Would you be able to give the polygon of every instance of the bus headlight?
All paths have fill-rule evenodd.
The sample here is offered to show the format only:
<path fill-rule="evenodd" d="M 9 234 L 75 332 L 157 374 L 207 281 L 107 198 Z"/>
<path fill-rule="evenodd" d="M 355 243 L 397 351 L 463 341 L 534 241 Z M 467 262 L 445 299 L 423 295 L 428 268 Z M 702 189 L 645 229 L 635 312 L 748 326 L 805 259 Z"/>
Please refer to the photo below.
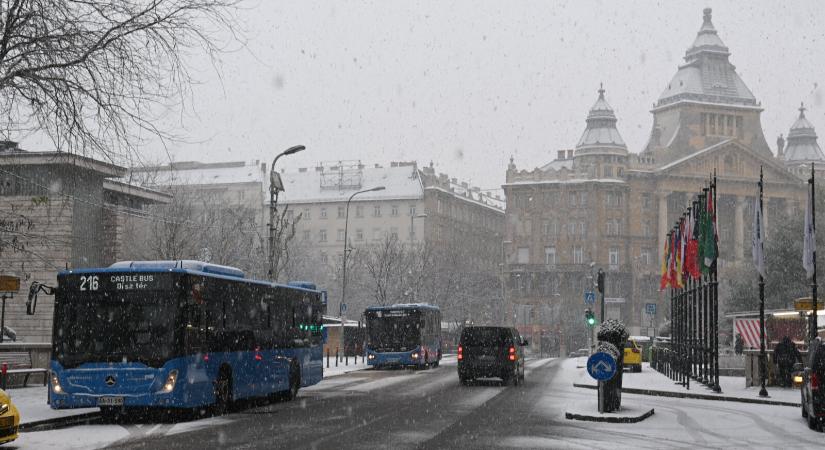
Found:
<path fill-rule="evenodd" d="M 420 355 L 419 354 L 418 352 L 414 352 L 414 354 L 413 352 L 411 356 L 412 358 L 413 359 L 418 359 Z"/>
<path fill-rule="evenodd" d="M 162 390 L 164 393 L 172 392 L 175 386 L 177 380 L 178 370 L 174 369 L 170 371 Z"/>
<path fill-rule="evenodd" d="M 62 393 L 62 388 L 59 382 L 58 377 L 54 374 L 52 374 L 51 377 L 52 390 L 53 392 L 58 394 Z"/>
<path fill-rule="evenodd" d="M 373 354 L 369 354 L 368 357 L 369 360 L 371 360 L 375 359 L 376 356 Z"/>
<path fill-rule="evenodd" d="M 0 405 L 0 415 L 4 414 L 9 411 L 9 405 L 5 403 L 1 404 Z"/>

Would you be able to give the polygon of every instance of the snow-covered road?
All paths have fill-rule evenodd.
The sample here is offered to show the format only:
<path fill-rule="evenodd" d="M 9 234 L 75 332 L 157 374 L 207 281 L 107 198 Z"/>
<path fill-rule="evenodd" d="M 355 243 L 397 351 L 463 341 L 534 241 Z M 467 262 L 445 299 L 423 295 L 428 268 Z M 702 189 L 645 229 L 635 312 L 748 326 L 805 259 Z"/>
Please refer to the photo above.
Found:
<path fill-rule="evenodd" d="M 623 395 L 623 404 L 656 409 L 655 415 L 638 424 L 611 424 L 571 421 L 564 418 L 565 409 L 593 402 L 595 391 L 571 387 L 581 379 L 574 360 L 534 360 L 529 362 L 526 383 L 520 387 L 502 386 L 496 381 L 483 381 L 465 388 L 458 383 L 454 360 L 446 360 L 439 369 L 424 371 L 389 370 L 385 371 L 358 371 L 331 377 L 314 387 L 302 390 L 298 401 L 253 407 L 225 417 L 173 424 L 89 425 L 56 431 L 24 433 L 16 444 L 23 448 L 91 448 L 109 446 L 124 448 L 389 448 L 652 448 L 825 448 L 825 434 L 809 431 L 798 408 L 714 401 Z"/>

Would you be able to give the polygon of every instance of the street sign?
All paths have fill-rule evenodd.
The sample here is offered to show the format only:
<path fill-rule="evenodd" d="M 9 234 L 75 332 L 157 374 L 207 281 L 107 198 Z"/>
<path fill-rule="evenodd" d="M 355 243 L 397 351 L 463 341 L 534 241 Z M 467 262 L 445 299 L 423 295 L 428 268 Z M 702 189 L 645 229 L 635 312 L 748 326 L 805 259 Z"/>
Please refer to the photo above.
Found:
<path fill-rule="evenodd" d="M 595 352 L 587 359 L 587 371 L 591 377 L 599 381 L 603 381 L 610 380 L 617 373 L 617 366 L 616 361 L 610 354 L 603 352 Z"/>
<path fill-rule="evenodd" d="M 340 313 L 342 314 L 346 313 L 347 309 L 347 304 L 345 303 L 341 303 L 340 306 Z"/>
<path fill-rule="evenodd" d="M 654 303 L 647 303 L 645 306 L 645 310 L 648 315 L 655 315 L 656 313 L 656 304 Z"/>
<path fill-rule="evenodd" d="M 589 291 L 584 293 L 584 300 L 585 304 L 595 304 L 595 293 Z"/>
<path fill-rule="evenodd" d="M 0 275 L 0 292 L 13 293 L 18 292 L 20 287 L 20 280 L 17 276 L 4 275 Z"/>
<path fill-rule="evenodd" d="M 811 297 L 807 297 L 794 300 L 794 306 L 795 310 L 800 311 L 811 311 L 813 308 L 813 301 Z M 817 306 L 817 310 L 821 310 L 825 309 L 825 299 L 818 299 Z"/>
<path fill-rule="evenodd" d="M 608 297 L 606 298 L 605 299 L 605 303 L 625 303 L 627 299 L 619 297 L 615 298 Z"/>

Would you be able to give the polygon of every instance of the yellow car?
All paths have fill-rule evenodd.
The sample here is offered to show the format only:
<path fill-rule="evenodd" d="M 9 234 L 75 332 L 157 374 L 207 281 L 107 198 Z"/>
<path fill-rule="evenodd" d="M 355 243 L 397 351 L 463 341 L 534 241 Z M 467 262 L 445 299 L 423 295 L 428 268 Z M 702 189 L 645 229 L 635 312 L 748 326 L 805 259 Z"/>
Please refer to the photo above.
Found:
<path fill-rule="evenodd" d="M 12 403 L 7 393 L 0 388 L 0 444 L 4 444 L 16 440 L 18 437 L 18 429 L 20 421 L 20 415 L 17 409 Z"/>
<path fill-rule="evenodd" d="M 635 372 L 641 372 L 642 368 L 642 353 L 641 349 L 634 340 L 630 339 L 626 341 L 624 352 L 624 367 L 630 369 Z"/>

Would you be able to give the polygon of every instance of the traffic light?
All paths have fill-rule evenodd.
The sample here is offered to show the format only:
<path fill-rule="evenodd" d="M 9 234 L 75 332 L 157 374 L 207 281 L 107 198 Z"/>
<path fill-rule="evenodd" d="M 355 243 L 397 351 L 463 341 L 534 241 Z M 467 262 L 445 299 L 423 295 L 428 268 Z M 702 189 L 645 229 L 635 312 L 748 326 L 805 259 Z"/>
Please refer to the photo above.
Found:
<path fill-rule="evenodd" d="M 586 323 L 588 327 L 594 327 L 596 323 L 596 319 L 594 314 L 592 310 L 586 308 L 585 313 L 585 317 Z"/>
<path fill-rule="evenodd" d="M 597 288 L 598 292 L 604 294 L 605 280 L 605 274 L 600 268 L 597 275 Z"/>

